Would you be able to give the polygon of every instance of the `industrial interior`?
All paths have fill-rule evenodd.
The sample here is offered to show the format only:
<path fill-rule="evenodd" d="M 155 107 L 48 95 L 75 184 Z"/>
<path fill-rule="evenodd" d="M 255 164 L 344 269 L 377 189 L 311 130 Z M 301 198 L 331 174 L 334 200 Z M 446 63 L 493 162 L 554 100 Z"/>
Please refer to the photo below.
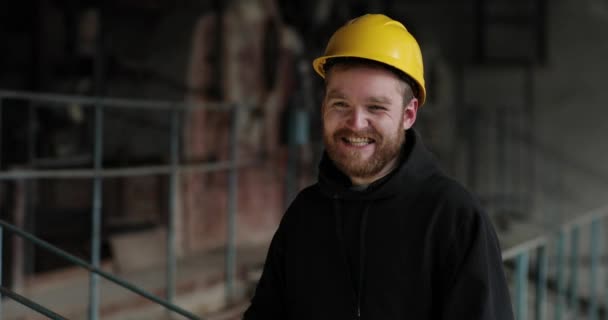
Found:
<path fill-rule="evenodd" d="M 331 33 L 349 19 L 369 12 L 386 14 L 402 22 L 421 44 L 428 95 L 414 126 L 447 173 L 459 180 L 476 195 L 497 229 L 517 319 L 603 319 L 608 311 L 607 219 L 608 207 L 607 91 L 602 77 L 608 72 L 608 0 L 403 0 L 310 0 L 147 0 L 38 0 L 0 2 L 0 173 L 1 319 L 48 319 L 19 296 L 69 319 L 240 319 L 260 275 L 268 245 L 285 210 L 298 191 L 316 181 L 317 166 L 323 150 L 319 112 L 324 82 L 313 71 L 311 61 L 322 53 Z"/>

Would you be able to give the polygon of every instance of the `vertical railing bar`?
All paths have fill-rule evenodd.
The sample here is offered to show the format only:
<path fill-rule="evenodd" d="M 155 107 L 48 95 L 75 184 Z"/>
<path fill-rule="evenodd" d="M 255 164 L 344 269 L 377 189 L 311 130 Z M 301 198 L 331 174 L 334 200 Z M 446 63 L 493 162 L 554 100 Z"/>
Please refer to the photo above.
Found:
<path fill-rule="evenodd" d="M 103 141 L 102 137 L 103 129 L 103 107 L 98 100 L 95 107 L 94 152 L 94 169 L 96 172 L 93 183 L 92 228 L 91 263 L 94 267 L 99 268 L 100 264 L 101 230 L 102 184 L 102 177 L 98 174 L 102 168 L 103 150 Z M 98 289 L 99 278 L 97 274 L 91 272 L 90 276 L 89 299 L 89 320 L 97 320 L 99 315 L 99 287 Z"/>
<path fill-rule="evenodd" d="M 167 237 L 167 299 L 170 303 L 174 303 L 176 292 L 176 261 L 175 220 L 175 215 L 177 203 L 177 192 L 179 157 L 179 118 L 180 114 L 178 109 L 175 108 L 171 111 L 170 137 L 170 161 L 169 192 Z"/>
<path fill-rule="evenodd" d="M 33 233 L 36 233 L 36 218 L 34 204 L 38 203 L 39 194 L 38 191 L 38 182 L 42 179 L 36 178 L 23 180 L 24 196 L 23 206 L 22 227 L 27 230 Z M 21 246 L 21 252 L 19 253 L 22 263 L 22 267 L 20 271 L 24 280 L 26 276 L 34 273 L 34 265 L 35 261 L 34 254 L 34 246 L 28 242 L 23 242 Z M 34 138 L 31 142 L 33 146 L 30 150 L 34 150 L 30 157 L 29 168 L 36 170 L 36 161 L 39 156 L 36 151 L 38 140 L 36 133 L 39 128 L 39 124 L 35 124 L 36 129 L 32 135 Z M 39 123 L 37 115 L 32 120 L 36 119 L 35 123 Z"/>
<path fill-rule="evenodd" d="M 12 236 L 11 239 L 12 247 L 10 259 L 11 263 L 10 269 L 11 271 L 11 281 L 10 285 L 12 290 L 18 291 L 22 291 L 25 283 L 24 276 L 24 248 L 27 242 L 20 238 Z M 13 220 L 16 226 L 22 229 L 25 229 L 25 225 L 26 205 L 29 199 L 26 187 L 29 181 L 21 179 L 14 180 L 13 199 L 14 197 L 13 209 Z"/>
<path fill-rule="evenodd" d="M 546 311 L 546 302 L 547 280 L 548 259 L 547 250 L 547 244 L 545 243 L 537 249 L 537 263 L 536 267 L 537 271 L 536 292 L 535 303 L 535 319 L 540 320 L 545 319 Z"/>
<path fill-rule="evenodd" d="M 570 261 L 569 259 L 570 267 L 570 276 L 568 304 L 574 318 L 578 313 L 578 256 L 579 230 L 579 226 L 573 226 L 571 230 L 571 234 Z"/>
<path fill-rule="evenodd" d="M 589 278 L 590 283 L 589 288 L 589 299 L 590 299 L 588 308 L 589 320 L 597 320 L 599 315 L 598 312 L 598 293 L 597 286 L 599 262 L 599 255 L 601 243 L 601 238 L 600 240 L 601 232 L 601 227 L 599 219 L 596 218 L 592 220 L 590 228 L 591 228 L 590 241 L 591 268 Z"/>
<path fill-rule="evenodd" d="M 200 319 L 200 318 L 185 310 L 160 298 L 152 293 L 149 292 L 134 285 L 119 277 L 115 276 L 110 273 L 94 267 L 88 262 L 77 257 L 41 239 L 36 237 L 30 233 L 24 231 L 16 226 L 7 223 L 0 218 L 0 226 L 19 237 L 24 239 L 55 255 L 81 267 L 91 272 L 93 272 L 117 285 L 141 296 L 176 312 L 190 319 Z"/>
<path fill-rule="evenodd" d="M 95 174 L 93 182 L 92 234 L 91 253 L 92 265 L 96 268 L 100 268 L 101 231 L 102 189 L 102 181 L 101 172 L 103 165 L 103 125 L 104 105 L 103 101 L 105 78 L 104 47 L 104 34 L 105 30 L 104 19 L 104 3 L 102 2 L 95 7 L 95 13 L 97 16 L 97 27 L 95 31 L 95 48 L 93 64 L 94 98 L 95 121 L 94 146 L 94 168 Z M 99 276 L 96 274 L 90 274 L 90 309 L 89 320 L 97 320 L 99 317 L 100 294 L 99 293 Z"/>
<path fill-rule="evenodd" d="M 27 137 L 27 146 L 28 144 L 27 153 L 28 151 L 27 158 L 27 165 L 31 165 L 35 162 L 36 154 L 35 150 L 37 142 L 36 135 L 36 128 L 37 126 L 35 114 L 36 108 L 31 101 L 28 105 L 28 123 L 27 130 L 28 128 Z"/>
<path fill-rule="evenodd" d="M 238 169 L 237 165 L 238 153 L 239 109 L 233 106 L 232 115 L 230 141 L 230 152 L 231 168 L 229 172 L 228 191 L 228 211 L 226 259 L 226 295 L 227 301 L 231 301 L 234 297 L 235 284 L 234 284 L 236 269 L 236 220 L 238 192 Z"/>
<path fill-rule="evenodd" d="M 40 126 L 38 114 L 38 107 L 33 101 L 29 101 L 28 106 L 28 121 L 29 125 L 28 140 L 28 155 L 27 166 L 31 169 L 36 169 L 36 160 L 39 155 L 37 151 L 38 143 L 38 134 L 40 131 Z M 33 233 L 36 232 L 34 225 L 29 223 L 33 220 L 32 204 L 36 203 L 37 199 L 37 184 L 38 178 L 23 180 L 23 190 L 24 194 L 22 223 L 21 227 L 28 229 Z M 33 262 L 33 249 L 32 245 L 26 242 L 22 242 L 20 247 L 19 254 L 21 264 L 19 269 L 20 279 L 20 285 L 22 285 L 26 275 L 33 271 L 27 263 Z"/>
<path fill-rule="evenodd" d="M 527 284 L 528 264 L 529 256 L 528 252 L 521 252 L 516 258 L 516 267 L 515 290 L 515 316 L 516 320 L 526 320 L 528 311 L 527 304 Z"/>
<path fill-rule="evenodd" d="M 556 263 L 557 267 L 556 277 L 557 285 L 557 294 L 555 306 L 554 316 L 555 320 L 561 320 L 564 309 L 565 300 L 566 292 L 566 284 L 564 274 L 564 264 L 565 256 L 564 258 L 566 235 L 564 230 L 560 230 L 557 237 Z"/>

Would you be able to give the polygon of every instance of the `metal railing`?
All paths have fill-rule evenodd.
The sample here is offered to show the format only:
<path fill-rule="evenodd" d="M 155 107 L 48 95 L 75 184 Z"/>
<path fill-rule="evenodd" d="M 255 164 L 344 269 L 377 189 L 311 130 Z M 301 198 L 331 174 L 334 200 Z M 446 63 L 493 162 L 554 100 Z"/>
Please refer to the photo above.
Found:
<path fill-rule="evenodd" d="M 72 178 L 93 179 L 92 237 L 91 264 L 69 254 L 7 223 L 0 221 L 0 250 L 2 246 L 2 231 L 5 229 L 38 245 L 90 271 L 89 302 L 89 319 L 95 320 L 99 317 L 98 275 L 191 319 L 198 319 L 196 316 L 174 305 L 176 280 L 175 229 L 175 208 L 177 204 L 177 181 L 180 174 L 190 172 L 205 172 L 229 170 L 228 185 L 228 235 L 226 257 L 226 294 L 230 298 L 234 291 L 235 266 L 236 250 L 235 246 L 237 199 L 238 168 L 253 165 L 254 161 L 238 161 L 237 137 L 239 112 L 235 105 L 207 104 L 201 107 L 180 102 L 144 101 L 134 100 L 4 91 L 0 90 L 0 121 L 2 117 L 3 100 L 12 99 L 46 103 L 45 107 L 67 107 L 70 103 L 95 108 L 95 119 L 93 165 L 92 169 L 15 170 L 0 172 L 0 180 L 8 180 Z M 167 237 L 167 299 L 163 300 L 100 269 L 100 256 L 101 196 L 104 178 L 148 175 L 158 174 L 169 175 Z M 579 280 L 579 246 L 580 234 L 585 228 L 589 228 L 591 269 L 589 273 L 590 289 L 587 310 L 590 319 L 595 320 L 599 317 L 598 287 L 597 282 L 599 270 L 601 224 L 608 215 L 608 207 L 602 207 L 558 228 L 557 233 L 543 235 L 508 249 L 503 254 L 503 261 L 507 264 L 514 264 L 514 307 L 517 320 L 528 320 L 528 286 L 530 275 L 535 273 L 534 319 L 546 319 L 548 290 L 549 246 L 555 244 L 556 282 L 555 320 L 561 320 L 566 307 L 577 312 L 579 308 L 577 287 Z M 102 168 L 103 108 L 141 108 L 151 110 L 165 110 L 171 113 L 170 123 L 169 164 L 163 165 L 114 168 Z M 230 159 L 223 162 L 188 164 L 181 164 L 179 158 L 179 140 L 181 111 L 199 108 L 231 112 Z M 31 307 L 40 312 L 50 311 L 2 287 L 1 293 Z M 566 254 L 566 243 L 569 239 L 570 249 L 569 260 Z M 535 256 L 534 270 L 530 271 L 531 256 Z M 2 275 L 2 260 L 0 255 L 0 280 Z M 569 276 L 566 280 L 566 270 Z"/>
<path fill-rule="evenodd" d="M 89 320 L 97 320 L 99 316 L 99 295 L 98 274 L 173 310 L 194 319 L 199 319 L 191 314 L 174 306 L 176 283 L 175 208 L 178 202 L 178 177 L 181 173 L 194 172 L 228 171 L 228 214 L 225 275 L 226 279 L 226 294 L 229 299 L 234 295 L 236 270 L 236 236 L 237 188 L 239 168 L 254 165 L 256 161 L 238 161 L 237 139 L 239 110 L 247 109 L 246 106 L 207 103 L 203 105 L 194 105 L 182 102 L 152 101 L 35 93 L 0 90 L 0 121 L 2 117 L 3 101 L 16 100 L 43 103 L 42 108 L 66 107 L 75 104 L 85 108 L 94 108 L 94 123 L 93 168 L 89 169 L 23 170 L 0 171 L 0 180 L 15 180 L 53 178 L 88 178 L 93 180 L 91 259 L 90 264 L 73 256 L 67 257 L 65 252 L 48 249 L 91 271 L 89 290 Z M 167 237 L 167 266 L 166 270 L 167 288 L 167 301 L 159 299 L 139 289 L 100 270 L 102 189 L 104 178 L 147 175 L 160 174 L 169 175 Z M 165 165 L 113 168 L 103 168 L 103 118 L 105 108 L 131 108 L 166 111 L 170 112 L 170 136 L 168 150 L 170 157 L 170 163 Z M 230 143 L 229 160 L 221 162 L 188 164 L 180 164 L 180 136 L 182 111 L 198 108 L 231 113 Z M 10 230 L 26 238 L 40 245 L 40 241 L 28 237 L 19 230 Z M 0 148 L 3 141 L 0 136 Z M 10 227 L 3 224 L 6 229 Z"/>
<path fill-rule="evenodd" d="M 0 286 L 0 291 L 1 295 L 6 296 L 16 301 L 21 304 L 26 306 L 35 311 L 45 316 L 50 319 L 57 320 L 68 320 L 62 316 L 31 300 L 12 291 L 8 289 L 3 286 Z M 1 313 L 0 316 L 1 319 Z"/>
<path fill-rule="evenodd" d="M 73 263 L 114 283 L 164 307 L 189 319 L 196 320 L 200 320 L 199 317 L 171 303 L 135 286 L 120 278 L 102 270 L 88 263 L 83 260 L 60 249 L 47 242 L 36 237 L 4 221 L 0 220 L 0 237 L 5 229 L 39 246 L 48 251 Z M 37 311 L 45 313 L 48 312 L 55 313 L 27 299 L 7 290 L 8 296 L 21 303 Z M 0 245 L 0 253 L 2 248 Z M 4 289 L 2 294 L 5 294 Z M 59 319 L 64 319 L 60 317 Z"/>
<path fill-rule="evenodd" d="M 575 315 L 582 311 L 587 313 L 588 319 L 595 320 L 600 318 L 600 290 L 606 287 L 598 285 L 600 266 L 601 244 L 602 224 L 608 221 L 608 206 L 604 206 L 583 215 L 558 227 L 554 233 L 540 236 L 515 246 L 503 252 L 503 262 L 508 263 L 514 263 L 514 310 L 516 320 L 527 320 L 530 310 L 528 304 L 528 284 L 530 278 L 534 278 L 535 282 L 534 310 L 533 308 L 534 319 L 546 319 L 548 300 L 548 283 L 549 249 L 550 245 L 555 245 L 555 276 L 553 289 L 555 290 L 554 309 L 554 320 L 563 320 L 567 309 Z M 588 300 L 586 310 L 581 309 L 578 289 L 580 277 L 580 265 L 581 259 L 580 248 L 581 232 L 589 236 L 589 258 L 590 263 Z M 532 253 L 536 255 L 534 271 L 529 270 Z M 566 254 L 566 243 L 569 239 L 569 255 Z M 565 274 L 569 272 L 567 280 Z M 536 277 L 529 277 L 532 273 Z"/>

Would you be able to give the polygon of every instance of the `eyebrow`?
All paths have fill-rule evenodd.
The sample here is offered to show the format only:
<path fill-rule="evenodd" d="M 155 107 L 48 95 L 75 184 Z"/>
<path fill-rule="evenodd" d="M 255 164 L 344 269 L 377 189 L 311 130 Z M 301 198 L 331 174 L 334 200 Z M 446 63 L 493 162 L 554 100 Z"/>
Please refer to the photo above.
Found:
<path fill-rule="evenodd" d="M 369 103 L 389 104 L 391 103 L 391 99 L 387 97 L 383 96 L 372 96 L 365 99 L 365 101 Z M 346 96 L 338 90 L 336 89 L 332 89 L 334 90 L 329 91 L 327 95 L 328 99 L 346 99 Z"/>
<path fill-rule="evenodd" d="M 327 95 L 328 98 L 332 98 L 345 99 L 345 95 L 340 92 L 340 91 L 336 89 L 332 89 L 334 90 L 329 91 Z"/>
<path fill-rule="evenodd" d="M 391 103 L 391 99 L 387 98 L 389 97 L 379 96 L 373 96 L 366 99 L 367 102 L 383 104 L 389 104 Z"/>

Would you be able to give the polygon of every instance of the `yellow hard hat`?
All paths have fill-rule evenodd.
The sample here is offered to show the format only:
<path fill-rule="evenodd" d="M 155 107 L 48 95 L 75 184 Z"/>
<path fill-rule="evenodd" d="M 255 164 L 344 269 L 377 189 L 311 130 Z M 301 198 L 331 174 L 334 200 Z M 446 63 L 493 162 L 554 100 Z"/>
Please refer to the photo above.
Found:
<path fill-rule="evenodd" d="M 314 69 L 321 77 L 325 77 L 324 65 L 328 59 L 339 57 L 354 57 L 366 59 L 382 63 L 393 67 L 403 72 L 413 79 L 418 85 L 418 98 L 420 106 L 424 104 L 426 96 L 425 83 L 423 73 L 423 62 L 420 48 L 416 40 L 401 23 L 381 14 L 367 14 L 351 20 L 335 32 L 330 39 L 324 55 L 314 60 L 313 65 Z"/>

